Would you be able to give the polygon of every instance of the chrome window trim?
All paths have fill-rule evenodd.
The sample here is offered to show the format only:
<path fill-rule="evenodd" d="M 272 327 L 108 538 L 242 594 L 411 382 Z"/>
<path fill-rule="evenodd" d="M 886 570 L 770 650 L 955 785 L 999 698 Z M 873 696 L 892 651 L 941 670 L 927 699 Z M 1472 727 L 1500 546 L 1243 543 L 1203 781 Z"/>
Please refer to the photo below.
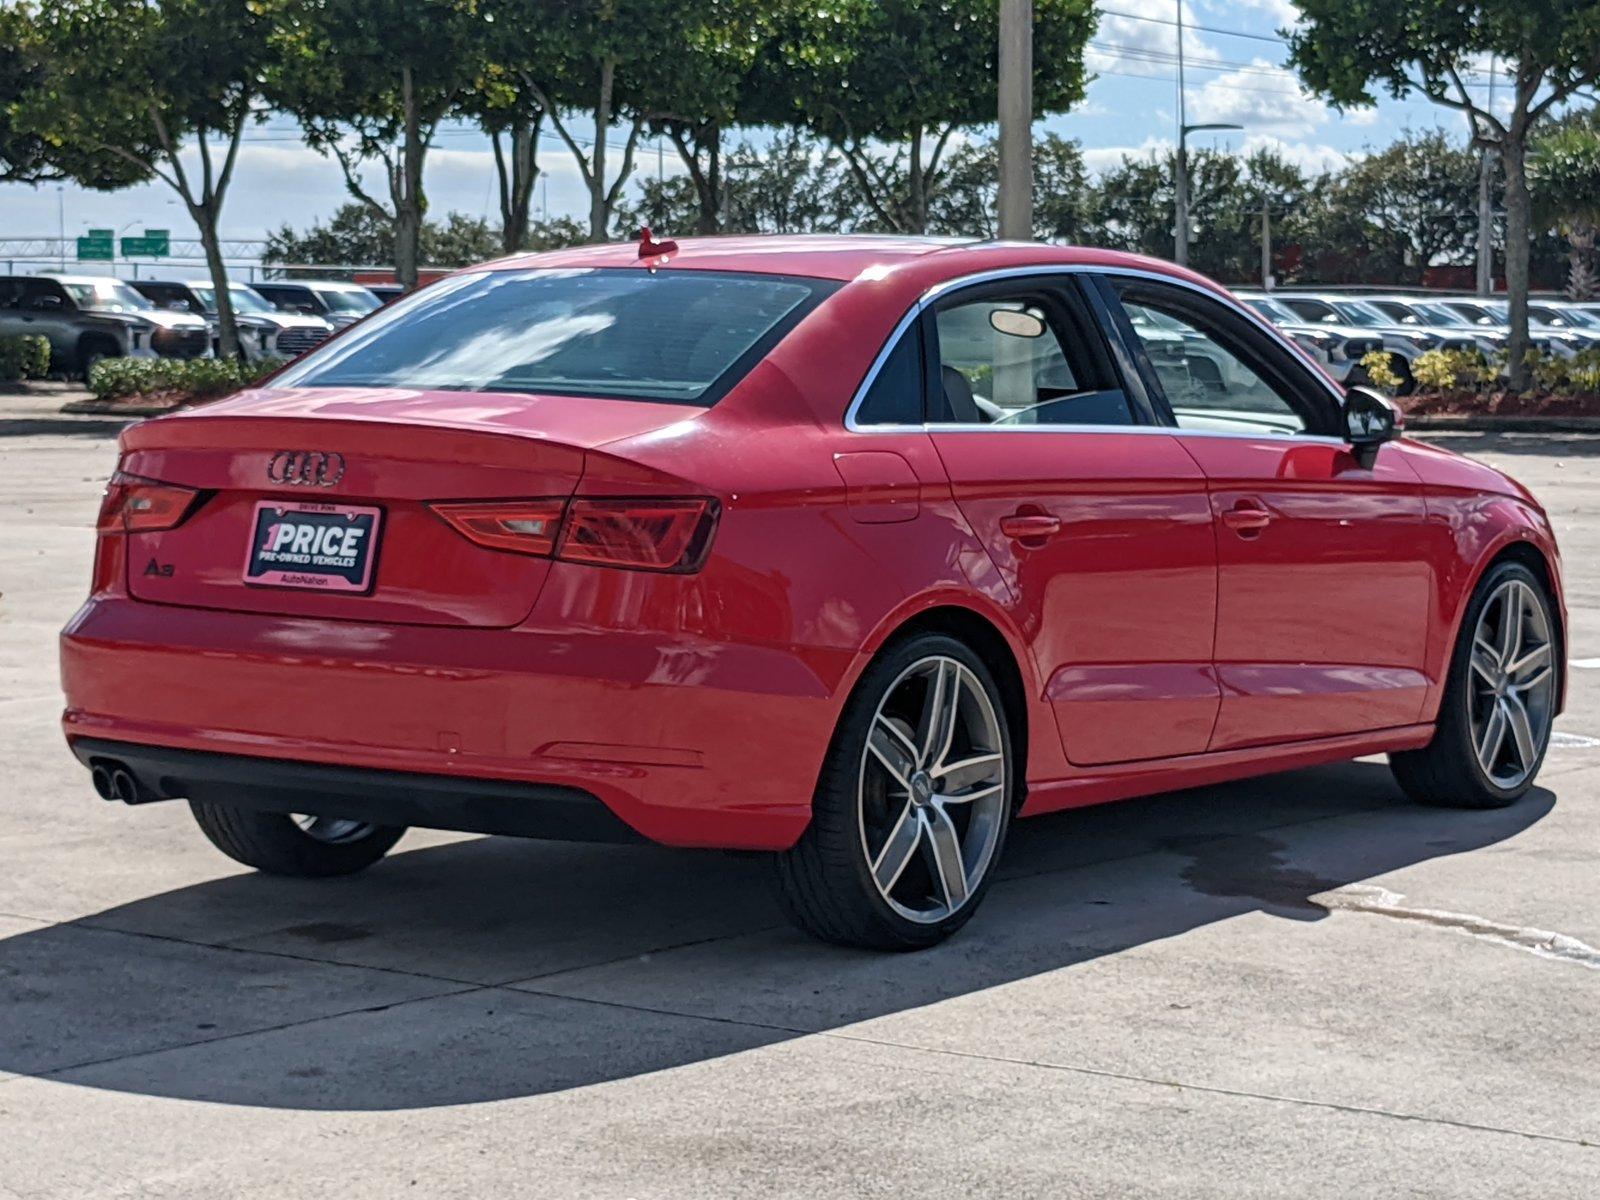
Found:
<path fill-rule="evenodd" d="M 961 423 L 857 424 L 856 415 L 888 359 L 908 329 L 936 300 L 956 289 L 1015 279 L 1082 274 L 1135 278 L 1183 288 L 1224 306 L 1287 348 L 1292 356 L 1302 354 L 1297 345 L 1246 304 L 1190 281 L 1162 273 L 1129 267 L 1103 267 L 1084 264 L 1061 264 L 1000 268 L 947 279 L 927 288 L 896 325 L 855 392 L 845 413 L 844 426 L 851 433 L 963 432 L 1082 433 L 1158 433 L 1208 437 L 1283 440 L 1320 444 L 1347 445 L 1346 439 L 1327 435 L 1254 433 L 1227 431 L 1190 430 L 1175 426 L 1138 424 L 1120 425 L 981 426 Z M 1335 384 L 1312 367 L 1297 362 L 1299 369 L 1314 381 L 1342 409 L 1343 398 Z"/>

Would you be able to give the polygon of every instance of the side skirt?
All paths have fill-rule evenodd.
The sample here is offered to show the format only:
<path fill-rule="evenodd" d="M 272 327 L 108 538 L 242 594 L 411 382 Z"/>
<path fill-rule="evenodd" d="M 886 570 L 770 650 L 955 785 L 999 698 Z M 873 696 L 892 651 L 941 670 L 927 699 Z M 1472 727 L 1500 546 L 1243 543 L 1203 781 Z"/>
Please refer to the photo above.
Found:
<path fill-rule="evenodd" d="M 1421 748 L 1431 741 L 1435 727 L 1428 723 L 1313 740 L 1254 747 L 1118 765 L 1066 779 L 1029 782 L 1027 799 L 1018 814 L 1024 817 L 1144 795 L 1207 785 L 1381 753 Z"/>

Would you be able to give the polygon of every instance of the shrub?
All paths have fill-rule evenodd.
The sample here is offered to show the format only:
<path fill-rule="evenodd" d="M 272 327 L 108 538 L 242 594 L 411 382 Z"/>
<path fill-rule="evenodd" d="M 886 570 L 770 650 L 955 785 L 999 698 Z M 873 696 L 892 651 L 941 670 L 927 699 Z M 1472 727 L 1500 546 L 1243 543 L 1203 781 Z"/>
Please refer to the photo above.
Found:
<path fill-rule="evenodd" d="M 1395 392 L 1402 384 L 1402 379 L 1394 370 L 1389 352 L 1381 350 L 1368 352 L 1360 361 L 1360 366 L 1373 386 L 1386 391 Z"/>
<path fill-rule="evenodd" d="M 50 362 L 50 344 L 46 338 L 38 335 L 19 335 L 15 336 L 0 336 L 0 382 L 12 382 L 23 379 L 42 378 L 48 374 Z"/>
<path fill-rule="evenodd" d="M 1600 347 L 1591 347 L 1580 352 L 1567 363 L 1568 386 L 1574 393 L 1600 394 Z"/>
<path fill-rule="evenodd" d="M 104 359 L 92 369 L 88 389 L 99 399 L 159 393 L 177 392 L 192 400 L 216 397 L 249 385 L 282 365 L 282 359 L 247 363 L 228 358 L 166 359 L 143 359 L 120 357 Z"/>
<path fill-rule="evenodd" d="M 1419 388 L 1426 391 L 1447 391 L 1480 386 L 1494 381 L 1498 374 L 1479 350 L 1431 350 L 1420 355 L 1412 362 L 1412 374 Z"/>

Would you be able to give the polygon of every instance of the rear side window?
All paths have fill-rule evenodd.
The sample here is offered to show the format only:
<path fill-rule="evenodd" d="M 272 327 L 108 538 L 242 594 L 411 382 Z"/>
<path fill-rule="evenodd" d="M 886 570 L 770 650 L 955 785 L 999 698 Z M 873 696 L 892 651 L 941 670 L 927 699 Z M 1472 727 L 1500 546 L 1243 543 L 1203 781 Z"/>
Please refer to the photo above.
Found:
<path fill-rule="evenodd" d="M 899 338 L 874 378 L 857 412 L 855 420 L 858 425 L 921 425 L 924 419 L 924 374 L 920 324 L 914 321 Z"/>
<path fill-rule="evenodd" d="M 759 274 L 610 268 L 606 269 L 498 271 L 468 274 L 441 281 L 378 313 L 354 331 L 311 355 L 274 381 L 281 386 L 358 386 L 556 394 L 708 406 L 721 397 L 836 285 L 823 281 Z"/>

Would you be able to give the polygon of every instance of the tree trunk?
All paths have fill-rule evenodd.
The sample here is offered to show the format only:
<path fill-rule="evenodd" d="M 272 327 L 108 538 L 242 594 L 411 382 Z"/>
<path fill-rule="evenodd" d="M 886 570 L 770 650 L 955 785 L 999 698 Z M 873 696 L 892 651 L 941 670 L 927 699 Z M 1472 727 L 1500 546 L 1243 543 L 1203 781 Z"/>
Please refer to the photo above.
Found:
<path fill-rule="evenodd" d="M 408 293 L 417 287 L 423 205 L 421 179 L 425 150 L 422 139 L 421 122 L 411 69 L 407 65 L 401 71 L 404 112 L 404 129 L 401 162 L 398 169 L 398 178 L 392 186 L 395 209 L 395 238 L 394 255 L 397 280 Z"/>
<path fill-rule="evenodd" d="M 721 231 L 723 202 L 722 190 L 721 129 L 719 121 L 712 121 L 705 124 L 703 136 L 697 138 L 697 157 L 701 146 L 705 149 L 706 161 L 703 176 L 697 174 L 695 178 L 699 203 L 696 232 L 701 235 L 716 235 Z"/>
<path fill-rule="evenodd" d="M 235 317 L 228 285 L 228 279 L 217 230 L 217 215 L 214 205 L 202 203 L 188 205 L 191 216 L 199 229 L 205 258 L 216 298 L 219 341 L 217 352 L 219 357 L 229 359 L 237 357 L 240 349 Z"/>
<path fill-rule="evenodd" d="M 608 59 L 602 65 L 600 84 L 594 115 L 595 132 L 591 171 L 588 181 L 590 192 L 590 237 L 597 242 L 609 241 L 608 229 L 609 207 L 607 203 L 606 169 L 607 163 L 607 138 L 612 116 L 612 101 L 614 86 L 615 63 Z"/>
<path fill-rule="evenodd" d="M 507 255 L 521 251 L 526 241 L 531 207 L 531 199 L 538 173 L 536 147 L 541 115 L 530 120 L 520 116 L 514 119 L 510 129 L 509 162 L 502 151 L 499 131 L 491 133 L 499 181 L 500 203 L 502 222 L 502 249 Z"/>
<path fill-rule="evenodd" d="M 1580 221 L 1573 224 L 1567 234 L 1570 247 L 1567 298 L 1578 303 L 1595 298 L 1597 282 L 1593 259 L 1599 228 L 1586 222 Z"/>
<path fill-rule="evenodd" d="M 1524 132 L 1514 126 L 1501 141 L 1502 165 L 1505 177 L 1506 235 L 1505 257 L 1507 290 L 1509 305 L 1508 386 L 1514 391 L 1526 390 L 1531 382 L 1525 356 L 1529 346 L 1528 313 L 1531 240 L 1531 200 L 1526 173 Z"/>
<path fill-rule="evenodd" d="M 922 152 L 923 130 L 919 128 L 913 132 L 910 142 L 908 184 L 909 219 L 903 223 L 909 226 L 908 232 L 919 235 L 926 233 L 927 207 L 925 183 L 923 171 Z"/>

